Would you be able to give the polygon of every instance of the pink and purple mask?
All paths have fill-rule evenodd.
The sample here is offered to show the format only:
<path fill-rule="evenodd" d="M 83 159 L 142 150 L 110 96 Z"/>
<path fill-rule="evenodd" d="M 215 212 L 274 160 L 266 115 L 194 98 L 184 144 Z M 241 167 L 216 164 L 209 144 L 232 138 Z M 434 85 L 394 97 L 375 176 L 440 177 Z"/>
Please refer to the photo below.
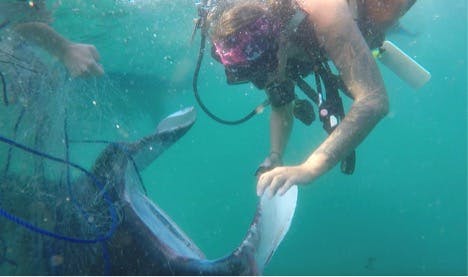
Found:
<path fill-rule="evenodd" d="M 213 42 L 216 54 L 218 55 L 222 64 L 226 66 L 244 64 L 254 61 L 260 57 L 271 48 L 273 43 L 271 40 L 279 34 L 280 27 L 278 23 L 273 21 L 266 16 L 262 16 L 249 26 L 236 34 L 231 36 L 227 39 Z"/>

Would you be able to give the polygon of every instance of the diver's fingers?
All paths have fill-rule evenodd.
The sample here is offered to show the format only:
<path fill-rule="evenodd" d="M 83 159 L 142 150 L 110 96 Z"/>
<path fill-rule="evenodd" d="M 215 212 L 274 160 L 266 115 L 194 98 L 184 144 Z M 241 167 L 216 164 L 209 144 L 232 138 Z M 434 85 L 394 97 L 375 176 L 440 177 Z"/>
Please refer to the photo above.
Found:
<path fill-rule="evenodd" d="M 82 69 L 74 73 L 72 73 L 72 77 L 76 78 L 77 77 L 81 77 L 86 78 L 92 76 L 88 69 Z"/>
<path fill-rule="evenodd" d="M 285 177 L 282 175 L 276 175 L 271 182 L 269 186 L 270 189 L 269 194 L 270 198 L 271 198 L 276 195 L 277 191 L 284 185 L 285 181 Z"/>
<path fill-rule="evenodd" d="M 91 45 L 90 46 L 90 51 L 94 59 L 98 62 L 100 61 L 100 55 L 95 46 Z"/>
<path fill-rule="evenodd" d="M 271 181 L 273 174 L 272 176 L 271 170 L 270 172 L 266 172 L 260 175 L 259 179 L 257 183 L 257 196 L 262 196 L 266 188 L 267 188 Z"/>
<path fill-rule="evenodd" d="M 104 71 L 101 65 L 93 61 L 86 66 L 87 65 L 82 65 L 78 67 L 71 70 L 70 69 L 70 73 L 73 78 L 80 77 L 86 78 L 89 77 L 96 76 L 100 76 L 104 74 Z"/>
<path fill-rule="evenodd" d="M 100 76 L 104 74 L 104 70 L 102 66 L 96 62 L 94 62 L 88 67 L 87 71 L 89 75 L 96 76 Z"/>
<path fill-rule="evenodd" d="M 291 187 L 295 185 L 293 182 L 293 180 L 289 179 L 284 183 L 284 184 L 278 191 L 277 193 L 281 196 L 283 196 Z"/>
<path fill-rule="evenodd" d="M 85 72 L 86 71 L 85 68 L 78 65 L 72 64 L 72 65 L 67 67 L 68 71 L 70 74 L 72 78 L 74 78 L 82 76 Z"/>

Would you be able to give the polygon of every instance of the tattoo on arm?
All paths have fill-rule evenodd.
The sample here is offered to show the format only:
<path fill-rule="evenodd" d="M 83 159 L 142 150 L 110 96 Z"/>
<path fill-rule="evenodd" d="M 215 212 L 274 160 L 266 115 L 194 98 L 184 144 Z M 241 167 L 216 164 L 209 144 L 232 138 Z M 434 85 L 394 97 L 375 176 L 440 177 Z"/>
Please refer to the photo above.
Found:
<path fill-rule="evenodd" d="M 313 154 L 324 154 L 327 158 L 327 166 L 331 167 L 341 160 L 351 151 L 359 145 L 383 116 L 387 113 L 388 107 L 388 101 L 383 81 L 377 66 L 366 43 L 357 26 L 350 17 L 343 16 L 339 22 L 320 31 L 322 35 L 322 43 L 336 66 L 339 70 L 345 84 L 354 98 L 354 102 L 350 110 L 343 120 L 334 131 L 320 146 Z"/>
<path fill-rule="evenodd" d="M 359 143 L 363 140 L 382 117 L 383 115 L 381 111 L 380 97 L 376 95 L 371 95 L 355 102 L 349 112 L 342 121 L 332 133 L 320 146 L 314 153 L 317 154 L 324 154 L 328 157 L 327 162 L 330 167 L 334 165 L 346 156 L 351 151 L 356 148 Z"/>

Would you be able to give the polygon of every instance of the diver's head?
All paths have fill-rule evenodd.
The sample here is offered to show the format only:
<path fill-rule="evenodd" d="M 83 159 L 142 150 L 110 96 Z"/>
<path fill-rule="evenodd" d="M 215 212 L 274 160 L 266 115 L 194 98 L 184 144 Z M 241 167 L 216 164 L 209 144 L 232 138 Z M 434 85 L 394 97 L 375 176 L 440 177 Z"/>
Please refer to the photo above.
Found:
<path fill-rule="evenodd" d="M 222 13 L 213 28 L 211 34 L 212 41 L 213 41 L 212 53 L 213 57 L 225 66 L 228 83 L 231 84 L 243 83 L 251 81 L 259 88 L 263 88 L 266 81 L 266 72 L 275 71 L 277 64 L 276 53 L 278 49 L 278 38 L 280 31 L 280 24 L 262 3 L 252 2 L 244 2 L 244 3 L 233 6 Z"/>

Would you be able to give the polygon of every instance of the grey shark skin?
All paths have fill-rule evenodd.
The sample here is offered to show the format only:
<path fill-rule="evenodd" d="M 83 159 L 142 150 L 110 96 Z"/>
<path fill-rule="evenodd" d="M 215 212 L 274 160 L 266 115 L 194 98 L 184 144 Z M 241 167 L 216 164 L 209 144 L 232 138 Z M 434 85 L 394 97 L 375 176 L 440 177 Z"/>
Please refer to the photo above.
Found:
<path fill-rule="evenodd" d="M 142 170 L 161 154 L 166 149 L 186 133 L 195 122 L 195 111 L 190 108 L 171 115 L 160 123 L 154 134 L 134 143 L 119 143 L 108 146 L 96 161 L 93 172 L 104 184 L 114 186 L 109 195 L 122 207 L 123 219 L 110 239 L 106 242 L 108 249 L 111 275 L 259 275 L 288 230 L 294 213 L 297 196 L 297 188 L 293 187 L 284 197 L 275 197 L 271 200 L 263 197 L 259 202 L 256 214 L 241 245 L 228 256 L 215 260 L 208 260 L 198 248 L 159 207 L 146 197 L 135 177 L 135 167 Z"/>

